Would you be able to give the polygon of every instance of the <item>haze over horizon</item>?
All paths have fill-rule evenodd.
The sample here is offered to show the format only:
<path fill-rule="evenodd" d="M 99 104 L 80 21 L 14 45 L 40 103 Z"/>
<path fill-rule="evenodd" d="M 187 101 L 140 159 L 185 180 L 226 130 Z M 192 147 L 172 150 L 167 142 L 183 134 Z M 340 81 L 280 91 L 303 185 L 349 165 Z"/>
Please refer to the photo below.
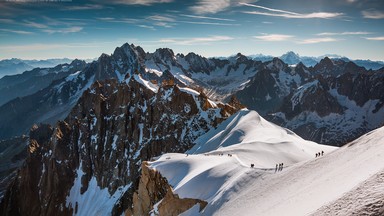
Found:
<path fill-rule="evenodd" d="M 0 59 L 15 58 L 29 59 L 70 58 L 88 59 L 97 57 L 102 53 L 112 53 L 115 48 L 127 42 L 143 47 L 144 51 L 153 52 L 156 48 L 167 47 L 173 49 L 175 53 L 184 53 L 193 52 L 207 57 L 220 56 L 229 56 L 240 52 L 245 55 L 261 54 L 279 56 L 288 51 L 293 51 L 303 56 L 321 56 L 327 54 L 335 54 L 353 59 L 384 60 L 384 9 L 384 5 L 378 0 L 345 0 L 333 1 L 329 0 L 309 1 L 300 0 L 296 1 L 276 0 L 272 1 L 262 0 L 195 0 L 186 2 L 175 0 L 114 0 L 110 1 L 94 0 L 53 1 L 44 2 L 33 0 L 0 0 Z"/>

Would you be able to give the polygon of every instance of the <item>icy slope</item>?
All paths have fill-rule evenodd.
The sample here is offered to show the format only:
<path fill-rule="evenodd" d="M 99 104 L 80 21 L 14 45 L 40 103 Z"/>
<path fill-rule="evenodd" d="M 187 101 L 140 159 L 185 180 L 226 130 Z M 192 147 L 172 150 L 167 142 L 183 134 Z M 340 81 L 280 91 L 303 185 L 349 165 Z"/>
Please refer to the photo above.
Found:
<path fill-rule="evenodd" d="M 344 201 L 342 208 L 333 206 L 334 211 L 331 215 L 349 215 L 353 212 L 359 212 L 361 205 L 353 204 L 358 202 L 357 196 L 360 200 L 365 200 L 378 192 L 367 190 L 356 190 L 359 186 L 364 185 L 364 181 L 368 179 L 372 176 L 383 172 L 384 166 L 383 160 L 384 152 L 384 128 L 380 128 L 370 133 L 365 135 L 351 143 L 323 157 L 309 161 L 305 163 L 298 164 L 276 175 L 265 175 L 263 179 L 255 180 L 241 188 L 238 192 L 227 198 L 232 201 L 227 202 L 219 209 L 214 213 L 218 215 L 232 215 L 236 214 L 245 215 L 308 215 L 315 212 L 318 216 L 325 212 L 316 212 L 316 210 L 327 204 L 331 204 L 336 200 L 345 195 L 351 199 Z M 382 191 L 378 193 L 383 195 L 383 187 L 376 185 L 376 188 Z M 342 202 L 338 199 L 338 203 Z M 350 191 L 355 192 L 351 194 Z"/>
<path fill-rule="evenodd" d="M 323 156 L 298 163 L 286 168 L 281 172 L 275 173 L 274 170 L 245 167 L 241 162 L 244 153 L 238 149 L 233 149 L 237 154 L 232 157 L 211 155 L 216 151 L 208 153 L 212 156 L 196 155 L 166 154 L 157 161 L 152 163 L 152 167 L 160 171 L 169 181 L 174 188 L 176 193 L 183 197 L 199 198 L 208 201 L 208 206 L 199 214 L 204 215 L 319 215 L 349 215 L 354 214 L 379 215 L 384 213 L 382 197 L 384 190 L 383 182 L 384 166 L 383 160 L 384 152 L 384 126 L 362 137 L 335 151 L 327 153 Z M 196 205 L 182 215 L 198 215 L 198 209 Z M 277 152 L 270 155 L 279 155 L 285 153 Z M 240 148 L 242 144 L 231 146 Z M 228 147 L 222 147 L 223 150 Z"/>
<path fill-rule="evenodd" d="M 319 145 L 313 142 L 304 140 L 289 130 L 278 126 L 263 119 L 257 112 L 244 109 L 232 116 L 221 124 L 216 130 L 212 130 L 195 141 L 196 145 L 186 153 L 193 154 L 199 154 L 212 151 L 211 154 L 233 154 L 239 157 L 247 166 L 253 162 L 257 168 L 270 168 L 274 167 L 276 163 L 282 162 L 288 165 L 313 158 L 317 152 L 323 151 L 328 152 L 335 148 L 327 146 Z"/>
<path fill-rule="evenodd" d="M 205 215 L 210 215 L 220 210 L 224 203 L 228 204 L 234 201 L 232 197 L 241 192 L 249 190 L 248 186 L 254 183 L 259 184 L 267 178 L 277 176 L 281 176 L 285 171 L 275 174 L 275 164 L 283 162 L 286 165 L 290 166 L 295 163 L 308 160 L 315 157 L 315 153 L 323 150 L 327 153 L 335 149 L 334 147 L 319 145 L 315 143 L 306 141 L 297 136 L 288 130 L 279 127 L 266 121 L 253 111 L 242 110 L 225 121 L 219 126 L 217 130 L 211 131 L 198 139 L 195 147 L 186 154 L 166 154 L 162 156 L 156 161 L 151 163 L 151 167 L 161 172 L 162 175 L 167 178 L 177 194 L 182 198 L 195 198 L 205 200 L 208 204 L 203 213 Z M 184 214 L 196 215 L 197 208 L 193 208 Z M 250 168 L 251 163 L 255 163 L 255 168 Z M 231 215 L 244 215 L 232 212 Z"/>

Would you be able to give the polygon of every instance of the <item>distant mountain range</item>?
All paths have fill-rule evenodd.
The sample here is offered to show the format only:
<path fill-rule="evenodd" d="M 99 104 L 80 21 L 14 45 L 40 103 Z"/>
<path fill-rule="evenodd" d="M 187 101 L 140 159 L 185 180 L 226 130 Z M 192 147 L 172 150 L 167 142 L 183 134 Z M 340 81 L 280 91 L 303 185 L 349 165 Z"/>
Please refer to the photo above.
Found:
<path fill-rule="evenodd" d="M 25 71 L 40 67 L 41 68 L 47 68 L 56 66 L 60 64 L 69 63 L 73 60 L 67 58 L 57 59 L 35 60 L 26 60 L 15 58 L 11 58 L 13 59 L 5 59 L 0 61 L 0 78 L 6 75 L 12 75 L 21 73 Z"/>
<path fill-rule="evenodd" d="M 35 68 L 48 68 L 53 67 L 58 65 L 72 62 L 74 60 L 67 58 L 57 59 L 35 60 L 26 60 L 16 58 L 0 60 L 0 78 L 7 75 L 12 75 L 21 73 L 28 70 L 31 70 Z M 290 51 L 280 56 L 275 56 L 279 58 L 284 62 L 289 65 L 295 65 L 301 62 L 306 66 L 309 67 L 313 66 L 320 62 L 324 57 L 328 57 L 334 60 L 342 60 L 347 62 L 351 61 L 355 63 L 356 65 L 364 67 L 368 70 L 370 69 L 377 70 L 384 67 L 384 61 L 358 60 L 352 60 L 346 57 L 338 55 L 332 54 L 324 55 L 316 57 L 302 56 L 292 51 Z M 257 54 L 255 55 L 249 55 L 246 57 L 263 62 L 270 61 L 275 57 L 270 55 Z M 85 62 L 90 62 L 98 59 L 96 58 L 92 59 L 84 59 Z M 222 57 L 218 59 L 228 59 L 228 57 Z"/>
<path fill-rule="evenodd" d="M 302 56 L 292 51 L 290 51 L 277 58 L 279 58 L 285 63 L 289 65 L 295 65 L 301 62 L 306 66 L 309 67 L 314 66 L 318 63 L 324 58 L 327 57 L 333 60 L 342 60 L 346 62 L 353 61 L 356 65 L 364 67 L 368 70 L 370 69 L 375 70 L 379 69 L 383 67 L 384 67 L 384 61 L 359 60 L 352 60 L 346 57 L 340 56 L 341 55 L 330 54 L 324 55 L 317 57 Z M 274 57 L 274 56 L 260 54 L 256 55 L 249 55 L 248 57 L 253 59 L 256 60 L 264 62 L 267 61 L 271 61 Z"/>
<path fill-rule="evenodd" d="M 11 95 L 7 88 L 11 88 L 18 98 L 7 98 L 8 102 L 0 106 L 0 139 L 8 138 L 26 133 L 34 123 L 53 123 L 67 115 L 81 96 L 94 82 L 111 79 L 116 79 L 121 82 L 125 80 L 126 76 L 138 73 L 148 82 L 160 83 L 166 80 L 171 79 L 180 86 L 199 89 L 212 99 L 225 102 L 234 94 L 247 107 L 256 111 L 269 120 L 292 130 L 307 139 L 326 144 L 341 145 L 368 131 L 378 127 L 383 123 L 384 119 L 378 118 L 383 112 L 384 99 L 381 93 L 384 92 L 383 84 L 383 68 L 379 70 L 368 70 L 344 59 L 333 59 L 326 57 L 321 60 L 314 66 L 308 67 L 303 63 L 293 64 L 300 60 L 305 59 L 292 52 L 283 55 L 281 59 L 277 58 L 264 62 L 239 54 L 226 58 L 206 58 L 194 53 L 184 54 L 175 54 L 171 49 L 161 48 L 152 53 L 145 52 L 141 47 L 126 44 L 117 48 L 112 55 L 102 54 L 97 61 L 91 63 L 79 62 L 74 62 L 70 65 L 62 65 L 50 70 L 49 74 L 60 74 L 52 78 L 41 87 L 35 88 L 33 83 L 38 82 L 39 77 L 26 77 L 27 81 L 21 85 L 3 88 L 4 96 Z M 22 77 L 11 76 L 0 79 L 0 89 L 8 83 L 5 79 L 17 81 Z M 27 94 L 19 89 L 26 89 L 32 88 Z M 34 72 L 41 75 L 41 69 Z"/>
<path fill-rule="evenodd" d="M 0 60 L 0 78 L 7 75 L 13 75 L 22 73 L 26 71 L 31 70 L 35 68 L 49 68 L 54 67 L 60 64 L 67 64 L 71 63 L 74 59 L 64 58 L 60 58 L 41 60 L 25 60 L 17 58 L 11 58 L 13 59 L 8 59 Z M 97 59 L 84 59 L 84 61 L 89 62 L 90 62 Z"/>
<path fill-rule="evenodd" d="M 296 63 L 300 57 L 289 53 L 282 57 L 264 61 L 238 54 L 227 58 L 206 58 L 194 53 L 176 54 L 169 48 L 160 48 L 152 53 L 145 52 L 141 47 L 126 43 L 110 54 L 101 54 L 97 60 L 90 63 L 78 60 L 49 69 L 36 69 L 18 76 L 7 76 L 0 80 L 0 87 L 12 82 L 11 89 L 19 95 L 0 106 L 0 140 L 29 133 L 28 146 L 24 146 L 24 138 L 0 142 L 0 153 L 7 152 L 7 158 L 1 158 L 5 165 L 1 171 L 14 174 L 0 176 L 0 194 L 3 198 L 0 204 L 0 211 L 5 215 L 120 215 L 157 215 L 177 215 L 193 207 L 189 215 L 197 215 L 196 203 L 200 204 L 200 212 L 206 205 L 207 215 L 220 209 L 213 206 L 227 201 L 228 197 L 241 186 L 255 181 L 263 173 L 272 177 L 265 176 L 268 188 L 279 191 L 276 186 L 293 179 L 295 183 L 285 197 L 289 197 L 303 185 L 298 179 L 304 179 L 309 184 L 321 175 L 312 170 L 323 168 L 323 174 L 338 165 L 338 172 L 345 171 L 344 162 L 349 168 L 346 174 L 341 176 L 333 172 L 323 177 L 323 189 L 330 179 L 339 178 L 335 188 L 343 185 L 344 178 L 348 178 L 349 186 L 336 195 L 343 194 L 382 168 L 383 164 L 373 170 L 371 165 L 380 162 L 380 140 L 374 140 L 382 131 L 370 135 L 355 145 L 347 142 L 384 125 L 384 69 L 369 70 L 345 59 L 324 57 L 313 66 L 307 66 L 303 63 Z M 320 143 L 337 146 L 346 145 L 345 152 L 327 154 L 336 147 L 317 145 L 302 138 Z M 353 169 L 362 164 L 358 172 L 366 171 L 360 181 L 350 181 Z M 159 166 L 154 167 L 165 176 L 150 170 L 144 161 L 156 160 Z M 300 197 L 305 201 L 321 190 L 311 190 Z M 275 164 L 284 162 L 284 171 L 275 174 Z M 51 80 L 36 89 L 33 85 L 41 80 Z M 321 150 L 326 152 L 323 158 L 314 158 Z M 275 181 L 273 176 L 283 176 L 282 181 Z M 365 143 L 374 149 L 366 153 Z M 25 161 L 19 170 L 15 171 L 24 157 Z M 23 84 L 17 85 L 18 79 L 24 79 Z M 26 96 L 23 88 L 31 88 Z M 256 165 L 254 173 L 250 168 L 251 164 Z M 4 192 L 2 185 L 10 185 Z M 173 194 L 172 185 L 179 195 Z M 262 205 L 263 209 L 268 209 L 268 205 Z M 53 73 L 54 78 L 45 76 Z M 169 152 L 185 154 L 164 154 Z M 275 197 L 280 193 L 270 193 Z M 175 211 L 171 207 L 182 208 Z M 163 207 L 169 203 L 171 208 Z"/>

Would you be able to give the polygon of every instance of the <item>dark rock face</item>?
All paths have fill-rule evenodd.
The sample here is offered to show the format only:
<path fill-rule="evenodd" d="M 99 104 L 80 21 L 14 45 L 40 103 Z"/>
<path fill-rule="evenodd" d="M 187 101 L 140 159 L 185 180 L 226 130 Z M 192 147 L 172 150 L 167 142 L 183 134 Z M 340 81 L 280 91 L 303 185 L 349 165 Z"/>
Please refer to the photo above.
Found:
<path fill-rule="evenodd" d="M 42 213 L 40 204 L 39 193 L 40 188 L 38 186 L 40 183 L 40 177 L 43 170 L 41 166 L 43 159 L 43 155 L 48 152 L 48 142 L 54 130 L 49 126 L 45 125 L 41 125 L 40 127 L 35 126 L 31 129 L 30 136 L 30 141 L 28 147 L 28 156 L 22 168 L 18 171 L 18 175 L 10 185 L 2 201 L 0 208 L 3 215 L 41 215 Z"/>
<path fill-rule="evenodd" d="M 24 215 L 27 211 L 29 215 L 67 215 L 85 208 L 77 197 L 96 187 L 107 190 L 108 194 L 121 196 L 116 202 L 111 210 L 114 215 L 119 215 L 132 205 L 132 198 L 133 192 L 137 187 L 141 161 L 148 160 L 165 152 L 183 152 L 191 146 L 195 138 L 201 135 L 239 109 L 233 106 L 222 104 L 217 105 L 202 94 L 174 85 L 166 85 L 159 88 L 150 88 L 142 84 L 145 80 L 136 73 L 125 82 L 119 83 L 115 80 L 109 80 L 102 82 L 96 82 L 90 89 L 85 91 L 79 102 L 72 110 L 70 114 L 65 120 L 58 123 L 55 129 L 44 127 L 35 128 L 31 131 L 28 157 L 25 164 L 19 172 L 18 176 L 8 190 L 2 202 L 1 207 L 5 215 Z M 76 187 L 76 182 L 80 182 L 80 186 Z"/>
<path fill-rule="evenodd" d="M 190 70 L 192 71 L 205 73 L 209 75 L 210 73 L 214 68 L 214 64 L 213 64 L 207 59 L 194 53 L 190 53 L 186 55 L 184 59 L 188 62 L 190 66 Z"/>
<path fill-rule="evenodd" d="M 17 174 L 17 169 L 21 166 L 25 159 L 27 155 L 27 147 L 28 137 L 22 136 L 24 137 L 15 137 L 8 140 L 4 140 L 0 141 L 0 198 L 1 200 L 7 187 Z"/>
<path fill-rule="evenodd" d="M 246 88 L 241 91 L 237 92 L 236 95 L 242 103 L 247 105 L 250 109 L 257 110 L 261 114 L 266 114 L 268 111 L 276 109 L 281 105 L 282 101 L 281 93 L 281 89 L 276 85 L 276 81 L 273 75 L 270 70 L 265 69 L 258 72 L 252 79 L 250 84 Z"/>
<path fill-rule="evenodd" d="M 348 62 L 338 59 L 323 58 L 316 66 L 307 68 L 301 62 L 294 67 L 290 67 L 281 60 L 276 58 L 264 63 L 250 59 L 241 54 L 224 59 L 207 58 L 191 53 L 185 56 L 181 54 L 175 55 L 171 49 L 158 49 L 153 53 L 145 53 L 143 49 L 133 45 L 125 44 L 115 49 L 112 55 L 102 54 L 98 60 L 88 65 L 78 74 L 54 81 L 50 86 L 26 97 L 14 99 L 0 107 L 0 139 L 7 138 L 25 133 L 35 123 L 43 122 L 52 124 L 58 120 L 66 117 L 84 91 L 96 81 L 115 79 L 121 82 L 128 76 L 139 74 L 145 79 L 156 84 L 165 83 L 169 81 L 180 86 L 190 86 L 205 92 L 209 97 L 224 101 L 234 95 L 249 108 L 257 111 L 266 118 L 298 132 L 296 128 L 311 128 L 328 131 L 329 125 L 341 125 L 347 122 L 356 121 L 348 117 L 361 108 L 359 119 L 355 126 L 350 125 L 352 132 L 345 134 L 343 130 L 336 133 L 337 127 L 328 137 L 314 138 L 309 134 L 318 134 L 319 131 L 305 131 L 299 134 L 314 141 L 329 144 L 343 144 L 347 139 L 352 139 L 362 134 L 356 131 L 368 131 L 381 125 L 384 121 L 380 122 L 360 119 L 377 119 L 375 115 L 380 115 L 384 103 L 381 97 L 383 89 L 381 71 L 368 71 L 352 62 Z M 310 91 L 305 91 L 300 87 L 307 85 L 318 79 L 321 84 Z M 345 105 L 344 95 L 352 102 Z M 302 101 L 293 102 L 303 93 Z M 341 138 L 330 138 L 336 134 L 341 134 Z M 286 55 L 296 58 L 291 52 Z M 355 102 L 357 107 L 350 107 Z M 276 113 L 273 117 L 268 115 Z M 297 102 L 297 106 L 292 105 Z"/>
<path fill-rule="evenodd" d="M 286 97 L 280 109 L 284 111 L 286 118 L 289 120 L 296 116 L 305 111 L 316 112 L 320 117 L 324 117 L 330 114 L 330 113 L 343 114 L 344 109 L 330 93 L 328 92 L 329 88 L 326 83 L 322 83 L 321 81 L 316 80 L 312 82 L 302 86 L 293 94 Z"/>
<path fill-rule="evenodd" d="M 241 103 L 245 105 L 249 108 L 257 111 L 264 116 L 268 113 L 274 112 L 282 105 L 284 98 L 288 96 L 291 92 L 303 83 L 307 79 L 309 71 L 301 64 L 294 70 L 290 68 L 278 58 L 275 58 L 270 62 L 265 63 L 251 79 L 245 88 L 237 92 L 236 95 L 239 99 Z"/>
<path fill-rule="evenodd" d="M 234 80 L 230 77 L 226 78 L 228 75 L 241 76 L 236 82 L 240 84 L 245 82 L 248 77 L 256 71 L 255 67 L 259 66 L 261 62 L 250 60 L 241 55 L 232 61 L 215 59 L 208 59 L 195 54 L 191 53 L 186 56 L 180 55 L 175 56 L 171 49 L 159 49 L 152 53 L 145 53 L 141 47 L 127 44 L 117 47 L 112 55 L 102 54 L 98 60 L 86 65 L 82 63 L 74 61 L 73 64 L 78 64 L 78 68 L 72 66 L 71 73 L 78 70 L 81 72 L 67 76 L 61 73 L 46 81 L 40 80 L 46 87 L 41 86 L 35 89 L 38 92 L 26 94 L 20 94 L 21 98 L 15 98 L 11 94 L 8 102 L 0 106 L 0 139 L 5 139 L 17 135 L 26 134 L 31 126 L 36 123 L 44 123 L 53 124 L 59 120 L 63 120 L 68 114 L 82 94 L 89 87 L 96 81 L 100 81 L 108 79 L 116 79 L 120 81 L 124 80 L 127 75 L 131 76 L 136 73 L 140 74 L 144 79 L 156 83 L 160 83 L 172 79 L 174 83 L 183 86 L 199 87 L 202 89 L 206 87 L 207 91 L 218 92 L 221 98 L 225 97 L 239 87 L 230 83 Z M 192 79 L 193 74 L 210 73 L 217 70 L 223 72 L 224 79 L 205 80 L 205 78 L 197 79 Z M 157 73 L 151 72 L 156 69 Z M 215 94 L 208 94 L 211 96 L 217 95 Z M 228 84 L 232 87 L 227 88 Z M 48 85 L 49 81 L 53 81 Z"/>
<path fill-rule="evenodd" d="M 291 129 L 304 138 L 318 142 L 333 145 L 342 145 L 357 138 L 363 134 L 380 126 L 384 123 L 383 114 L 383 96 L 378 92 L 383 92 L 384 74 L 380 71 L 367 71 L 351 62 L 346 63 L 341 61 L 334 62 L 329 59 L 324 59 L 320 64 L 308 69 L 312 75 L 302 80 L 300 87 L 291 89 L 291 93 L 283 98 L 283 103 L 274 111 L 270 111 L 266 118 L 284 127 Z"/>
<path fill-rule="evenodd" d="M 173 193 L 173 190 L 166 179 L 157 171 L 150 168 L 145 161 L 142 165 L 142 169 L 138 190 L 134 193 L 133 204 L 133 208 L 125 211 L 125 215 L 149 215 L 152 213 L 162 215 L 176 216 L 180 214 L 189 209 L 196 204 L 200 204 L 200 212 L 207 205 L 206 201 L 196 199 L 186 198 L 181 199 L 178 195 Z M 153 209 L 154 204 L 160 201 L 162 202 L 158 204 L 157 210 Z"/>
<path fill-rule="evenodd" d="M 342 145 L 384 124 L 383 113 L 384 75 L 382 71 L 368 71 L 352 62 L 347 62 L 325 58 L 313 67 L 308 68 L 300 63 L 295 67 L 289 67 L 279 59 L 275 58 L 270 62 L 266 62 L 251 79 L 244 88 L 236 93 L 241 103 L 257 111 L 267 119 L 275 123 L 292 130 L 304 138 L 317 142 L 333 145 Z"/>
<path fill-rule="evenodd" d="M 125 75 L 137 71 L 143 71 L 141 67 L 138 68 L 140 60 L 140 52 L 141 48 L 131 45 L 125 44 L 121 47 L 116 49 L 116 56 L 109 56 L 104 54 L 96 61 L 87 65 L 84 69 L 77 73 L 52 82 L 49 86 L 33 94 L 21 98 L 17 98 L 12 100 L 0 107 L 0 139 L 9 138 L 15 135 L 25 134 L 34 123 L 45 123 L 54 124 L 57 120 L 65 118 L 85 90 L 91 86 L 94 81 L 114 78 L 119 80 L 123 80 Z M 132 54 L 133 52 L 135 56 L 127 56 Z"/>

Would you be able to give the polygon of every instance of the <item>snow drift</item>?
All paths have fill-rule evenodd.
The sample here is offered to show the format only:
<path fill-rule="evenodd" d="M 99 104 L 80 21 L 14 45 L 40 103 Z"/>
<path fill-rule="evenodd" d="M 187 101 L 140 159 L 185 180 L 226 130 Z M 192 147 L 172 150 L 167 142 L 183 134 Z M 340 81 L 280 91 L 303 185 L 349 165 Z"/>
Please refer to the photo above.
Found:
<path fill-rule="evenodd" d="M 249 196 L 248 192 L 252 190 L 256 185 L 259 189 L 250 193 L 263 201 L 262 197 L 267 195 L 276 196 L 279 200 L 278 190 L 279 184 L 288 184 L 284 181 L 272 184 L 271 194 L 258 186 L 263 183 L 268 185 L 269 179 L 279 179 L 295 167 L 303 161 L 314 159 L 317 152 L 323 151 L 327 154 L 337 148 L 317 144 L 313 142 L 305 141 L 292 132 L 266 121 L 255 112 L 247 110 L 242 110 L 222 123 L 216 130 L 212 130 L 198 139 L 195 146 L 185 154 L 165 154 L 156 161 L 150 163 L 151 167 L 159 171 L 168 181 L 170 185 L 174 188 L 174 192 L 182 198 L 194 198 L 208 201 L 208 206 L 200 213 L 204 215 L 259 215 L 252 212 L 254 208 L 259 208 L 258 200 L 251 200 L 247 202 L 237 202 L 240 198 L 248 199 L 239 195 Z M 284 163 L 285 167 L 283 172 L 275 172 L 276 163 Z M 198 208 L 190 208 L 184 215 L 198 215 Z M 233 209 L 236 204 L 236 211 L 230 211 L 226 208 Z M 242 208 L 241 203 L 250 204 Z M 251 163 L 255 164 L 255 168 L 250 168 Z M 302 176 L 296 176 L 297 180 Z"/>
<path fill-rule="evenodd" d="M 217 130 L 212 131 L 198 139 L 195 147 L 189 151 L 193 155 L 181 154 L 166 154 L 151 164 L 152 168 L 160 171 L 174 188 L 174 192 L 182 197 L 202 199 L 208 202 L 207 206 L 201 213 L 196 205 L 182 215 L 310 215 L 384 215 L 382 195 L 384 191 L 384 165 L 383 161 L 384 151 L 384 127 L 377 129 L 338 149 L 324 146 L 303 140 L 289 131 L 267 122 L 253 112 L 242 110 L 223 123 Z M 280 161 L 291 165 L 280 172 L 267 168 Z M 321 149 L 325 151 L 324 156 L 315 158 L 313 153 Z M 252 169 L 248 165 L 251 160 L 260 166 Z M 230 151 L 233 156 L 217 156 Z"/>

